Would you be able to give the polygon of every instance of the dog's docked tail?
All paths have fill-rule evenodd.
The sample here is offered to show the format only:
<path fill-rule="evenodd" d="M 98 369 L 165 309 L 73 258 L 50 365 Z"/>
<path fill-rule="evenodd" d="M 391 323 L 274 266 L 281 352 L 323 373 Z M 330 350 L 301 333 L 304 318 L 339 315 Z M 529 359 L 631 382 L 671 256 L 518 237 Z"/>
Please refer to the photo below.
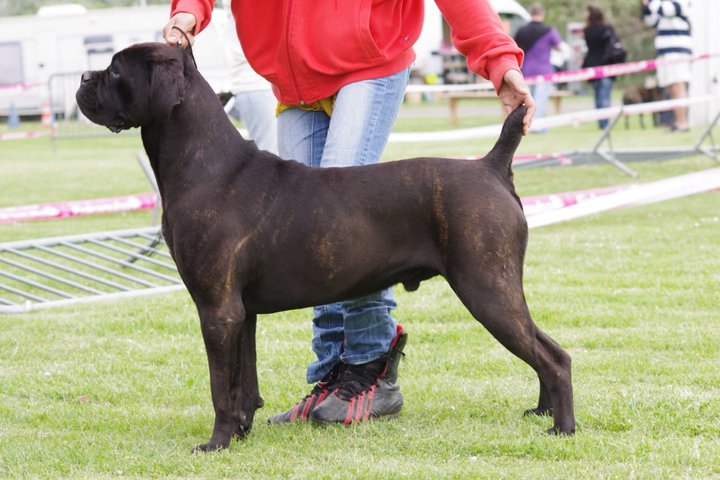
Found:
<path fill-rule="evenodd" d="M 511 167 L 513 156 L 519 144 L 522 137 L 522 124 L 527 108 L 525 105 L 521 105 L 511 112 L 506 119 L 504 123 L 498 140 L 492 150 L 484 157 L 484 161 L 493 163 L 500 171 L 507 169 L 508 173 L 512 176 Z"/>

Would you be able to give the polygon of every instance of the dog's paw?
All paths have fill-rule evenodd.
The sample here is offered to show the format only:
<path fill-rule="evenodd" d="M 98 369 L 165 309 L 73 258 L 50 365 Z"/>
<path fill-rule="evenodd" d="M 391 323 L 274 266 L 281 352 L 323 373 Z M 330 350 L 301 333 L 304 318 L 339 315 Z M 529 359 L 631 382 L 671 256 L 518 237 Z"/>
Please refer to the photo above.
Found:
<path fill-rule="evenodd" d="M 524 411 L 523 416 L 552 416 L 552 412 L 553 413 L 551 408 L 541 408 L 537 408 L 529 409 Z"/>
<path fill-rule="evenodd" d="M 234 432 L 234 434 L 236 437 L 241 439 L 246 437 L 250 432 L 252 427 L 252 424 L 248 425 L 242 425 L 242 424 L 237 426 Z"/>
<path fill-rule="evenodd" d="M 575 430 L 573 430 L 566 432 L 561 431 L 561 429 L 557 427 L 554 427 L 547 430 L 546 433 L 550 435 L 559 436 L 572 436 L 575 434 Z"/>
<path fill-rule="evenodd" d="M 208 443 L 194 446 L 190 453 L 194 453 L 192 454 L 198 453 L 213 452 L 221 450 L 228 448 L 228 445 L 223 444 L 219 443 L 209 442 Z"/>

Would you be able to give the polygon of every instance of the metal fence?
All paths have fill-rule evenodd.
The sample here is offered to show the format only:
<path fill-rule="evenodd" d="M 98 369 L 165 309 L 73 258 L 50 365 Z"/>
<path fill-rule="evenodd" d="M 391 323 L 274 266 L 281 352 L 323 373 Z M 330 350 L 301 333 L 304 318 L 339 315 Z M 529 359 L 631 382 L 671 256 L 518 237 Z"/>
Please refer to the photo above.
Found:
<path fill-rule="evenodd" d="M 146 228 L 41 239 L 0 244 L 0 313 L 12 313 L 104 299 L 146 295 L 178 290 L 184 288 L 170 255 L 160 236 L 160 228 L 156 226 Z"/>

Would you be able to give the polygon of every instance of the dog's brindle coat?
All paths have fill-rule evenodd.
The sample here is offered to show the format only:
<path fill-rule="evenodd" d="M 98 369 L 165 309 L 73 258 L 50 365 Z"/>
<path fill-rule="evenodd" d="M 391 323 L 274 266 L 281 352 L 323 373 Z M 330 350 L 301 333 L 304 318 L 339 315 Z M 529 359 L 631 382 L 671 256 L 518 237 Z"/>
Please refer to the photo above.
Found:
<path fill-rule="evenodd" d="M 511 113 L 493 150 L 481 161 L 423 158 L 360 167 L 313 169 L 257 149 L 254 143 L 243 139 L 228 119 L 216 95 L 196 69 L 188 51 L 159 43 L 135 45 L 116 54 L 107 70 L 84 73 L 76 100 L 88 119 L 116 131 L 138 126 L 162 195 L 164 238 L 198 310 L 209 363 L 215 422 L 211 439 L 197 450 L 227 448 L 234 434 L 241 437 L 250 431 L 256 409 L 262 406 L 256 371 L 255 329 L 257 315 L 359 297 L 398 283 L 414 291 L 422 281 L 441 274 L 475 318 L 510 351 L 529 364 L 540 378 L 539 406 L 525 413 L 554 416 L 551 433 L 573 434 L 575 427 L 569 355 L 534 324 L 523 296 L 522 272 L 528 229 L 512 180 L 511 158 L 521 139 L 522 106 Z"/>

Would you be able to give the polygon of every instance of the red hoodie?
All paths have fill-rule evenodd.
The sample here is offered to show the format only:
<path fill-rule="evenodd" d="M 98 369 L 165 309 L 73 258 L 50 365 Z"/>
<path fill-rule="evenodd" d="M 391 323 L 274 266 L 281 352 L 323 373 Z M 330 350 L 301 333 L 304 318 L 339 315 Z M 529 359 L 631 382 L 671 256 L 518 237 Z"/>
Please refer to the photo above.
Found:
<path fill-rule="evenodd" d="M 412 64 L 415 58 L 412 46 L 421 34 L 424 12 L 424 0 L 266 0 L 232 0 L 231 8 L 235 19 L 239 37 L 248 61 L 256 71 L 271 82 L 280 101 L 289 105 L 307 104 L 332 96 L 343 86 L 356 81 L 382 77 L 396 73 Z M 493 83 L 497 91 L 501 87 L 503 75 L 510 69 L 519 69 L 524 53 L 505 32 L 500 19 L 487 0 L 434 0 L 451 26 L 454 46 L 466 57 L 470 69 Z M 203 30 L 210 21 L 214 0 L 172 0 L 171 15 L 181 12 L 193 13 L 197 21 L 195 35 Z"/>

